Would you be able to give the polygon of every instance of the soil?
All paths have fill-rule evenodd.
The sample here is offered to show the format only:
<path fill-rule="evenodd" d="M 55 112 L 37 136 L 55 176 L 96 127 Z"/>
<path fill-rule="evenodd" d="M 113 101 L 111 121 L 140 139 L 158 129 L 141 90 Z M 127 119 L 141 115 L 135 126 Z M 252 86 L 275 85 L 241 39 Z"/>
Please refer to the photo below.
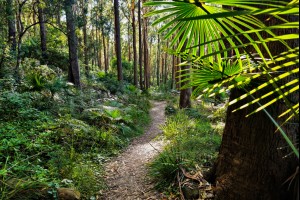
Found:
<path fill-rule="evenodd" d="M 103 194 L 100 199 L 107 200 L 153 200 L 162 199 L 162 195 L 153 188 L 154 186 L 147 174 L 147 164 L 161 151 L 165 144 L 162 140 L 155 139 L 161 134 L 160 125 L 164 124 L 166 119 L 164 114 L 166 105 L 166 102 L 160 102 L 152 101 L 152 108 L 150 111 L 152 122 L 143 135 L 133 140 L 133 141 L 125 151 L 117 157 L 111 160 L 105 164 L 105 178 L 108 188 Z"/>

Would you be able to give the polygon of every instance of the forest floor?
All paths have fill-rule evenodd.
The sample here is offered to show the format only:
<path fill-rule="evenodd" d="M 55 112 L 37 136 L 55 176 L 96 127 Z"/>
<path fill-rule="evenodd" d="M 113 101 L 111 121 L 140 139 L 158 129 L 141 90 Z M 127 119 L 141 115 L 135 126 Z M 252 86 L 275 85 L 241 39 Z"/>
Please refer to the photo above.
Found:
<path fill-rule="evenodd" d="M 147 164 L 161 151 L 165 144 L 162 140 L 156 139 L 161 133 L 160 126 L 165 123 L 165 112 L 166 102 L 151 101 L 152 106 L 150 113 L 152 121 L 149 127 L 147 127 L 145 133 L 141 136 L 133 140 L 126 150 L 117 157 L 112 159 L 105 164 L 105 178 L 108 189 L 105 191 L 100 199 L 107 200 L 153 200 L 162 199 L 161 194 L 154 190 L 154 186 L 147 174 Z"/>

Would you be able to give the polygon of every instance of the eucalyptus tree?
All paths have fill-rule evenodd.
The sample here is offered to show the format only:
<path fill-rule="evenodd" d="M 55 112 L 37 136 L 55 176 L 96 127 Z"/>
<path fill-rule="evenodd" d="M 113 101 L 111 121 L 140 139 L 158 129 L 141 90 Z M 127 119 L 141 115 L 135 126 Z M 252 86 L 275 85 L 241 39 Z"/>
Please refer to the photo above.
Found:
<path fill-rule="evenodd" d="M 38 12 L 38 16 L 40 31 L 40 36 L 42 56 L 43 59 L 41 61 L 44 65 L 47 58 L 47 43 L 46 32 L 46 28 L 45 17 L 44 10 L 46 6 L 45 2 L 42 2 L 38 0 L 37 2 Z"/>
<path fill-rule="evenodd" d="M 142 42 L 142 27 L 141 10 L 141 0 L 138 0 L 138 25 L 139 29 L 138 27 L 139 44 L 139 76 L 140 88 L 143 89 L 144 89 L 143 76 L 142 58 L 143 53 Z"/>
<path fill-rule="evenodd" d="M 16 51 L 16 47 L 17 43 L 16 38 L 16 24 L 13 0 L 7 0 L 6 3 L 6 12 L 8 28 L 8 41 L 11 47 L 12 52 L 13 51 Z"/>
<path fill-rule="evenodd" d="M 175 55 L 183 55 L 179 51 L 185 42 L 190 52 L 200 47 L 199 57 L 193 52 L 188 54 L 187 62 L 197 67 L 190 73 L 181 77 L 183 84 L 185 80 L 191 80 L 190 84 L 183 86 L 183 88 L 196 87 L 193 95 L 206 94 L 213 96 L 221 92 L 230 91 L 229 105 L 219 158 L 217 162 L 216 181 L 216 199 L 276 199 L 292 198 L 287 193 L 287 186 L 283 183 L 290 182 L 300 173 L 296 170 L 299 157 L 298 148 L 294 145 L 296 129 L 299 125 L 299 98 L 290 99 L 299 89 L 299 77 L 295 74 L 299 72 L 298 60 L 299 50 L 298 46 L 289 45 L 288 40 L 298 40 L 299 36 L 298 32 L 299 20 L 291 21 L 286 15 L 298 16 L 299 12 L 298 0 L 288 2 L 280 1 L 264 1 L 248 0 L 212 1 L 154 1 L 147 4 L 152 5 L 166 6 L 162 9 L 153 12 L 150 14 L 167 13 L 155 23 L 170 20 L 161 30 L 173 26 L 167 37 L 175 36 L 171 43 L 179 42 Z M 239 9 L 235 10 L 225 9 L 220 6 L 231 6 Z M 235 54 L 232 58 L 228 56 L 231 51 Z M 296 123 L 289 123 L 292 118 L 296 119 Z M 264 15 L 263 20 L 259 20 L 258 15 Z M 289 148 L 282 148 L 286 141 Z M 271 44 L 276 41 L 276 49 Z M 271 20 L 272 24 L 264 24 Z M 278 115 L 281 119 L 275 120 Z M 213 3 L 219 3 L 216 7 Z M 261 9 L 262 4 L 265 8 Z M 280 120 L 283 124 L 279 125 Z"/>
<path fill-rule="evenodd" d="M 121 81 L 123 80 L 122 67 L 121 49 L 121 44 L 120 31 L 120 27 L 119 10 L 119 2 L 118 0 L 114 0 L 114 11 L 115 29 L 115 48 L 117 60 L 117 64 L 118 80 Z"/>
<path fill-rule="evenodd" d="M 80 72 L 78 60 L 78 47 L 76 31 L 76 17 L 73 10 L 74 4 L 74 0 L 64 0 L 64 8 L 66 13 L 67 31 L 68 42 L 69 54 L 69 60 L 68 77 L 68 81 L 72 83 L 76 86 L 80 88 L 81 87 L 80 76 Z"/>
<path fill-rule="evenodd" d="M 135 14 L 135 0 L 131 0 L 131 8 L 132 24 L 132 30 L 133 46 L 133 61 L 134 77 L 134 84 L 137 88 L 138 84 L 138 78 L 137 61 L 137 56 L 136 39 L 136 28 L 135 19 L 136 21 Z"/>

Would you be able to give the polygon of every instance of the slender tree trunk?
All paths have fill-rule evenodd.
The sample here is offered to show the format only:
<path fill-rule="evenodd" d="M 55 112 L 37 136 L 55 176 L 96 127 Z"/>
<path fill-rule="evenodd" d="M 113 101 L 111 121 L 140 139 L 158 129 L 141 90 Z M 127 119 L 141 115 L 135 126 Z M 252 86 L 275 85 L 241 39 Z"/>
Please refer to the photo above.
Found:
<path fill-rule="evenodd" d="M 144 75 L 145 89 L 148 89 L 150 86 L 150 79 L 149 64 L 149 60 L 148 53 L 149 55 L 148 46 L 147 25 L 148 27 L 147 23 L 147 19 L 145 18 L 143 21 L 144 27 L 143 36 L 144 52 Z"/>
<path fill-rule="evenodd" d="M 176 76 L 175 74 L 176 85 L 176 89 L 179 90 L 180 86 L 180 78 L 179 77 L 180 73 L 178 64 L 180 63 L 180 57 L 177 57 L 176 62 L 176 68 L 175 72 Z"/>
<path fill-rule="evenodd" d="M 41 49 L 42 53 L 42 64 L 46 64 L 47 56 L 47 44 L 46 33 L 46 29 L 44 15 L 44 10 L 40 4 L 38 6 L 38 15 L 40 30 Z"/>
<path fill-rule="evenodd" d="M 161 82 L 163 85 L 164 81 L 164 77 L 165 79 L 164 74 L 165 74 L 164 69 L 164 56 L 162 53 L 161 58 Z"/>
<path fill-rule="evenodd" d="M 13 10 L 13 0 L 7 0 L 6 3 L 6 11 L 8 27 L 8 41 L 10 45 L 11 49 L 11 50 L 15 52 L 16 50 L 17 43 L 16 38 L 16 31 L 15 16 Z"/>
<path fill-rule="evenodd" d="M 165 57 L 164 61 L 165 61 L 163 65 L 164 65 L 164 73 L 165 71 L 164 78 L 164 84 L 166 84 L 168 79 L 168 73 L 167 69 L 168 63 L 167 64 L 168 60 L 168 55 L 166 51 L 165 53 Z M 166 48 L 168 49 L 168 42 L 167 40 Z"/>
<path fill-rule="evenodd" d="M 83 18 L 84 22 L 83 29 L 83 37 L 84 53 L 84 61 L 85 71 L 86 77 L 89 77 L 89 70 L 90 72 L 89 65 L 88 50 L 88 46 L 87 29 L 87 16 L 86 16 L 88 12 L 88 6 L 86 4 L 88 3 L 83 2 L 84 6 L 83 4 L 83 16 L 84 14 Z"/>
<path fill-rule="evenodd" d="M 175 58 L 176 60 L 175 55 L 172 55 L 172 72 L 171 77 L 172 75 L 171 82 L 171 89 L 174 89 L 174 85 L 176 81 L 175 80 L 175 70 L 176 66 L 174 65 L 176 65 Z"/>
<path fill-rule="evenodd" d="M 139 67 L 140 83 L 140 88 L 143 90 L 144 89 L 143 78 L 142 60 L 142 31 L 141 14 L 141 0 L 138 0 L 138 17 L 139 33 Z"/>
<path fill-rule="evenodd" d="M 105 73 L 108 73 L 108 52 L 106 48 L 106 44 L 105 37 L 103 30 L 103 26 L 101 29 L 102 29 L 102 37 L 103 49 L 104 61 L 105 69 Z"/>
<path fill-rule="evenodd" d="M 121 46 L 120 31 L 120 27 L 119 10 L 119 4 L 118 0 L 114 0 L 114 6 L 115 24 L 115 48 L 117 59 L 117 66 L 118 76 L 118 80 L 121 81 L 123 80 L 122 69 L 122 65 L 121 50 Z"/>
<path fill-rule="evenodd" d="M 181 89 L 180 92 L 180 96 L 179 105 L 180 109 L 185 108 L 190 108 L 191 106 L 191 98 L 190 100 L 192 90 L 191 88 L 187 88 L 185 89 Z M 182 66 L 181 67 L 181 75 L 185 75 L 185 74 L 189 73 L 190 67 L 191 66 L 184 65 Z M 188 79 L 187 81 L 182 82 L 181 84 L 184 85 L 189 83 Z M 186 47 L 186 43 L 185 43 L 182 48 L 181 50 L 185 50 Z M 183 62 L 183 60 L 180 61 Z M 188 78 L 187 76 L 186 78 Z"/>
<path fill-rule="evenodd" d="M 131 37 L 130 30 L 130 21 L 128 20 L 127 28 L 128 36 L 128 61 L 131 62 L 131 46 L 130 43 L 131 45 L 130 37 L 131 39 L 130 35 Z M 129 17 L 130 19 L 130 16 Z"/>
<path fill-rule="evenodd" d="M 135 0 L 132 0 L 131 4 L 132 20 L 133 39 L 133 59 L 134 75 L 134 84 L 137 88 L 138 84 L 138 78 L 137 61 L 137 57 L 136 40 L 136 33 L 135 16 Z"/>
<path fill-rule="evenodd" d="M 75 21 L 75 17 L 73 11 L 73 1 L 71 0 L 65 0 L 65 8 L 67 24 L 68 48 L 69 46 L 69 60 L 70 64 L 68 74 L 68 81 L 74 83 L 75 86 L 80 88 L 81 87 L 80 78 L 80 73 L 78 61 L 78 51 L 77 53 L 78 48 L 76 32 Z"/>
<path fill-rule="evenodd" d="M 160 36 L 158 33 L 158 37 L 157 52 L 157 65 L 156 69 L 157 69 L 156 73 L 157 81 L 157 86 L 161 85 L 160 84 Z"/>
<path fill-rule="evenodd" d="M 109 65 L 111 52 L 109 51 L 111 51 L 110 48 L 110 41 L 109 43 L 110 40 L 108 36 L 106 39 L 107 40 L 106 45 L 107 43 L 107 54 L 106 61 L 107 65 L 106 63 L 107 68 L 107 72 L 109 69 Z"/>

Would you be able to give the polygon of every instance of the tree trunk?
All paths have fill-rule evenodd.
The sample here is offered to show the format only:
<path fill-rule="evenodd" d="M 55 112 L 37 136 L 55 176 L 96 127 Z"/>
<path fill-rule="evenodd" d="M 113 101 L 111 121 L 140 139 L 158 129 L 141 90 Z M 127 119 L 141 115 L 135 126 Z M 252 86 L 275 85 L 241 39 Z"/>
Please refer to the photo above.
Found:
<path fill-rule="evenodd" d="M 286 144 L 279 133 L 274 133 L 276 128 L 264 112 L 257 113 L 246 118 L 245 116 L 253 110 L 254 106 L 232 113 L 232 111 L 245 103 L 245 101 L 229 107 L 227 111 L 227 117 L 217 165 L 216 177 L 217 175 L 216 199 L 247 200 L 260 199 L 269 200 L 291 199 L 282 191 L 285 186 L 281 186 L 284 182 L 292 173 L 294 169 L 292 163 L 297 159 L 293 156 L 283 159 L 283 157 L 289 153 L 288 148 L 284 150 L 277 150 L 281 147 L 286 146 Z M 281 104 L 278 104 L 273 107 L 267 109 L 272 116 L 276 116 L 280 113 L 278 107 Z M 233 90 L 230 96 L 230 100 L 237 98 L 243 93 L 237 90 Z"/>
<path fill-rule="evenodd" d="M 163 67 L 164 65 L 164 84 L 166 84 L 168 79 L 168 74 L 167 67 L 168 69 L 167 65 L 168 67 L 167 61 L 168 63 L 168 55 L 166 51 L 165 53 L 165 57 Z M 166 49 L 168 49 L 168 42 L 167 40 Z"/>
<path fill-rule="evenodd" d="M 157 69 L 156 73 L 157 81 L 157 86 L 161 85 L 160 84 L 160 37 L 158 33 L 158 37 L 157 52 L 157 65 L 156 69 Z"/>
<path fill-rule="evenodd" d="M 188 88 L 186 89 L 181 89 L 180 92 L 179 107 L 180 109 L 185 108 L 190 108 L 191 106 L 191 98 L 190 100 L 192 90 L 190 89 L 192 88 Z M 187 73 L 189 73 L 190 67 L 191 66 L 184 65 L 180 67 L 182 71 L 181 71 L 181 75 L 183 75 Z M 189 83 L 188 79 L 187 81 L 181 83 L 182 85 L 182 86 Z M 186 41 L 181 50 L 185 50 L 186 46 Z M 188 78 L 188 76 L 184 77 L 187 78 Z M 183 60 L 180 61 L 183 62 Z M 181 40 L 181 37 L 180 38 Z"/>
<path fill-rule="evenodd" d="M 106 48 L 106 44 L 105 37 L 103 29 L 103 27 L 101 28 L 102 30 L 101 29 L 102 34 L 102 38 L 103 48 L 104 64 L 105 73 L 108 73 L 108 55 L 107 51 L 108 52 Z"/>
<path fill-rule="evenodd" d="M 142 60 L 142 32 L 141 15 L 141 0 L 138 0 L 138 17 L 139 33 L 139 67 L 140 83 L 140 88 L 143 90 L 144 89 L 143 78 Z"/>
<path fill-rule="evenodd" d="M 179 77 L 180 73 L 178 64 L 180 63 L 180 59 L 178 56 L 176 60 L 177 60 L 176 64 L 177 62 L 176 67 L 175 73 L 176 75 L 175 79 L 176 81 L 176 89 L 179 90 L 180 86 L 180 78 Z"/>
<path fill-rule="evenodd" d="M 16 38 L 16 31 L 15 16 L 13 10 L 13 0 L 7 0 L 6 9 L 7 20 L 8 26 L 8 41 L 11 47 L 11 50 L 15 52 L 16 50 L 17 43 Z"/>
<path fill-rule="evenodd" d="M 137 57 L 136 40 L 136 33 L 135 16 L 135 0 L 132 0 L 131 4 L 132 18 L 132 22 L 133 38 L 133 59 L 134 75 L 134 84 L 137 88 L 138 84 L 138 79 L 137 62 Z"/>
<path fill-rule="evenodd" d="M 83 18 L 84 22 L 83 29 L 83 37 L 84 53 L 84 59 L 85 71 L 86 77 L 89 77 L 89 65 L 88 50 L 88 46 L 87 29 L 87 16 L 86 16 L 88 12 L 88 6 L 86 4 L 88 3 L 83 2 Z"/>
<path fill-rule="evenodd" d="M 148 39 L 147 20 L 145 17 L 143 21 L 144 26 L 143 37 L 144 53 L 144 76 L 145 88 L 146 90 L 149 89 L 150 85 L 150 79 L 149 62 L 149 58 L 148 53 L 149 55 L 148 46 Z M 146 9 L 145 12 L 146 14 Z"/>
<path fill-rule="evenodd" d="M 164 74 L 165 74 L 164 69 L 164 56 L 162 53 L 161 58 L 161 82 L 163 85 L 164 81 L 164 77 L 165 79 Z"/>
<path fill-rule="evenodd" d="M 42 53 L 42 64 L 46 64 L 47 56 L 47 45 L 46 41 L 47 43 L 46 36 L 46 29 L 44 15 L 43 11 L 44 11 L 41 5 L 39 3 L 38 8 L 38 15 L 40 30 L 41 49 Z"/>
<path fill-rule="evenodd" d="M 187 108 L 191 108 L 191 98 L 190 100 L 191 94 L 191 88 L 186 88 L 188 89 L 184 89 L 180 90 L 180 94 L 179 107 L 180 109 Z M 189 72 L 185 71 L 190 69 L 190 66 L 183 66 L 182 65 L 181 70 L 185 70 L 181 72 L 181 75 L 183 75 Z M 187 80 L 186 82 L 182 82 L 183 85 L 187 84 Z"/>
<path fill-rule="evenodd" d="M 171 76 L 172 74 L 171 83 L 171 89 L 174 89 L 175 81 L 176 83 L 175 78 L 175 71 L 176 65 L 175 67 L 176 63 L 175 58 L 176 60 L 175 55 L 172 55 L 172 72 Z"/>
<path fill-rule="evenodd" d="M 70 63 L 68 73 L 68 81 L 74 83 L 75 86 L 80 88 L 81 87 L 80 78 L 80 73 L 78 61 L 78 56 L 77 52 L 78 48 L 76 32 L 75 21 L 75 17 L 73 11 L 73 1 L 71 0 L 65 0 L 65 7 L 67 26 L 67 35 L 68 39 L 69 55 L 69 61 Z"/>
<path fill-rule="evenodd" d="M 119 4 L 118 0 L 114 0 L 114 7 L 115 25 L 115 48 L 117 60 L 117 64 L 118 80 L 121 81 L 123 80 L 122 69 L 122 65 L 121 50 L 121 46 L 120 31 L 120 27 L 119 10 Z"/>
<path fill-rule="evenodd" d="M 233 110 L 252 100 L 249 98 L 228 107 L 227 116 L 222 142 L 216 168 L 216 199 L 249 200 L 258 199 L 269 200 L 287 200 L 292 199 L 292 195 L 287 191 L 288 185 L 283 183 L 294 173 L 299 161 L 294 154 L 288 156 L 291 152 L 285 141 L 279 132 L 275 132 L 276 128 L 263 110 L 246 118 L 245 116 L 255 109 L 258 105 L 253 105 L 239 111 L 232 113 Z M 284 111 L 285 104 L 279 101 L 266 109 L 274 119 Z M 296 134 L 299 130 L 299 122 L 285 125 L 283 128 L 290 138 L 295 141 Z M 268 43 L 269 48 L 274 55 L 277 55 L 284 51 L 283 45 L 276 43 Z M 234 99 L 245 93 L 237 89 L 231 91 L 230 100 Z M 264 91 L 257 91 L 255 98 L 259 98 Z M 271 24 L 276 24 L 276 17 L 267 22 Z M 268 102 L 268 99 L 259 102 L 262 104 Z M 265 92 L 274 89 L 270 86 Z"/>

